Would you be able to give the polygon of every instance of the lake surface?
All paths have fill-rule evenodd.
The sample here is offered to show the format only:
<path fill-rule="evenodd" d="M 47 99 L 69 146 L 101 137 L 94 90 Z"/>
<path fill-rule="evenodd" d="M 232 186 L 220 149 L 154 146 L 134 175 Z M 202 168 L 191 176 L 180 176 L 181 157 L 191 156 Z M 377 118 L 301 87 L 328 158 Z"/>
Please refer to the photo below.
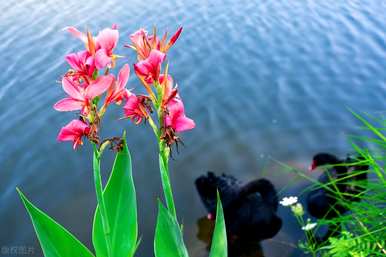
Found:
<path fill-rule="evenodd" d="M 82 29 L 88 28 L 95 32 L 114 23 L 120 26 L 121 37 L 117 53 L 126 55 L 130 64 L 134 63 L 134 53 L 122 46 L 129 42 L 128 35 L 143 26 L 149 30 L 156 24 L 160 31 L 173 31 L 180 25 L 184 26 L 183 34 L 169 53 L 170 72 L 178 83 L 189 116 L 195 119 L 197 128 L 182 135 L 185 145 L 171 163 L 171 175 L 179 218 L 184 224 L 185 240 L 192 257 L 205 256 L 205 244 L 197 238 L 197 220 L 206 214 L 194 187 L 194 179 L 208 170 L 230 173 L 245 181 L 260 177 L 270 178 L 282 196 L 299 193 L 308 183 L 288 174 L 274 159 L 302 169 L 308 165 L 313 154 L 320 151 L 328 151 L 344 156 L 350 149 L 346 135 L 360 132 L 358 121 L 348 112 L 347 107 L 377 115 L 385 111 L 386 90 L 386 0 L 331 0 L 187 1 L 138 0 L 130 1 L 24 0 L 2 0 L 0 4 L 0 170 L 0 247 L 33 247 L 34 253 L 29 256 L 42 256 L 32 225 L 15 191 L 18 185 L 34 203 L 52 216 L 91 248 L 91 224 L 95 203 L 91 166 L 91 149 L 87 144 L 75 153 L 69 143 L 56 143 L 56 136 L 60 128 L 74 117 L 74 113 L 57 113 L 51 106 L 65 95 L 57 81 L 67 68 L 63 60 L 64 55 L 83 46 L 60 29 L 72 24 Z M 121 109 L 110 110 L 102 131 L 106 135 L 120 134 L 123 129 L 127 130 L 129 146 L 132 152 L 134 175 L 138 196 L 141 243 L 137 257 L 153 256 L 153 239 L 157 197 L 161 196 L 156 147 L 150 129 L 121 120 Z M 266 256 L 301 256 L 291 245 L 302 239 L 302 233 L 288 210 L 281 207 L 279 213 L 284 223 L 282 230 L 274 239 L 263 241 L 262 246 Z M 102 160 L 106 177 L 114 155 L 109 153 Z M 133 75 L 129 81 L 128 88 L 142 89 Z"/>

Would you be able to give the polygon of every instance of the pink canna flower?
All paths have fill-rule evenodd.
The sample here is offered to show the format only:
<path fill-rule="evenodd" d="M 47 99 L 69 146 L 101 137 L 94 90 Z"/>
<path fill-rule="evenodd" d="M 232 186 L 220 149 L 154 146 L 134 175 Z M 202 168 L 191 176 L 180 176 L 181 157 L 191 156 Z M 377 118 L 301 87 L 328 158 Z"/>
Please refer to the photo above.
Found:
<path fill-rule="evenodd" d="M 107 28 L 100 31 L 96 37 L 92 37 L 91 32 L 84 33 L 80 31 L 74 27 L 67 27 L 64 29 L 75 37 L 79 39 L 85 43 L 87 51 L 93 56 L 95 57 L 95 64 L 98 69 L 102 69 L 109 65 L 114 65 L 114 58 L 113 51 L 117 44 L 119 37 L 119 33 L 117 29 L 117 25 L 113 24 L 112 28 Z"/>
<path fill-rule="evenodd" d="M 82 137 L 88 135 L 90 131 L 90 127 L 84 122 L 80 120 L 72 120 L 72 121 L 62 128 L 59 133 L 57 139 L 59 141 L 72 141 L 73 143 L 73 149 L 75 150 L 78 146 L 83 144 Z"/>
<path fill-rule="evenodd" d="M 157 50 L 151 50 L 150 55 L 144 60 L 138 62 L 138 63 L 134 64 L 134 67 L 135 71 L 139 77 L 144 79 L 145 82 L 151 84 L 155 79 L 157 82 L 160 74 L 161 63 L 165 60 L 166 56 L 165 54 Z"/>
<path fill-rule="evenodd" d="M 88 52 L 93 56 L 95 56 L 96 47 L 95 36 L 94 38 L 88 30 L 87 33 L 84 33 L 75 28 L 75 27 L 70 26 L 63 29 L 67 31 L 70 33 L 70 34 L 79 39 L 84 43 Z"/>
<path fill-rule="evenodd" d="M 143 29 L 139 29 L 139 30 L 130 35 L 130 39 L 132 42 L 132 43 L 131 47 L 135 50 L 137 51 L 138 57 L 139 60 L 143 60 L 147 58 L 149 55 L 151 50 L 151 46 L 148 41 L 148 33 L 147 31 Z"/>
<path fill-rule="evenodd" d="M 128 64 L 125 64 L 121 69 L 119 73 L 116 81 L 112 85 L 107 92 L 107 95 L 105 101 L 105 105 L 107 105 L 113 102 L 118 103 L 116 104 L 121 104 L 122 100 L 127 100 L 130 95 L 130 91 L 126 89 L 126 85 L 130 74 L 130 69 Z"/>
<path fill-rule="evenodd" d="M 137 125 L 142 122 L 143 119 L 147 119 L 148 115 L 149 108 L 150 108 L 147 103 L 148 99 L 146 96 L 136 96 L 135 94 L 131 94 L 128 98 L 126 103 L 124 107 L 123 106 L 125 117 L 126 117 L 132 120 Z"/>
<path fill-rule="evenodd" d="M 87 83 L 91 80 L 95 69 L 94 58 L 90 54 L 88 51 L 82 51 L 80 52 L 67 54 L 65 58 L 66 60 L 73 70 L 69 72 L 65 75 L 69 75 L 73 77 L 78 81 L 81 77 Z"/>
<path fill-rule="evenodd" d="M 165 125 L 171 127 L 176 132 L 180 132 L 191 129 L 195 127 L 194 121 L 189 118 L 187 118 L 184 112 L 184 106 L 182 101 L 178 93 L 177 87 L 173 88 L 173 79 L 169 74 L 166 81 L 165 79 L 165 75 L 161 74 L 159 78 L 159 82 L 163 89 L 163 96 L 162 105 L 167 108 L 165 119 Z"/>
<path fill-rule="evenodd" d="M 167 80 L 164 79 L 166 75 L 162 74 L 159 77 L 159 84 L 162 86 L 163 92 L 162 106 L 166 106 L 170 100 L 176 97 L 178 97 L 178 93 L 177 88 L 173 88 L 173 80 L 171 76 L 169 75 L 167 76 Z"/>
<path fill-rule="evenodd" d="M 111 65 L 114 66 L 114 60 L 113 51 L 117 44 L 119 37 L 119 33 L 117 29 L 113 29 L 107 28 L 101 31 L 100 31 L 96 38 L 96 47 L 95 62 L 96 66 L 98 69 L 102 69 L 106 67 L 107 65 Z"/>
<path fill-rule="evenodd" d="M 153 35 L 148 35 L 148 32 L 146 30 L 142 29 L 139 30 L 130 35 L 130 38 L 133 44 L 129 46 L 137 51 L 138 57 L 139 60 L 143 60 L 147 58 L 150 54 L 151 50 L 158 50 L 164 53 L 166 53 L 169 49 L 176 41 L 180 35 L 182 31 L 182 27 L 180 27 L 170 39 L 167 43 L 167 33 L 165 33 L 161 39 L 157 38 L 155 30 Z"/>
<path fill-rule="evenodd" d="M 54 109 L 58 111 L 70 111 L 81 110 L 81 114 L 86 115 L 90 112 L 91 104 L 92 100 L 97 96 L 99 96 L 108 90 L 108 89 L 114 81 L 114 75 L 108 75 L 104 76 L 101 76 L 90 84 L 88 85 L 82 85 L 75 81 L 67 77 L 63 77 L 62 84 L 63 90 L 70 96 L 59 101 L 54 105 Z"/>
<path fill-rule="evenodd" d="M 171 127 L 175 132 L 181 132 L 192 129 L 195 127 L 195 122 L 191 119 L 185 116 L 184 107 L 182 100 L 178 97 L 174 97 L 176 98 L 171 99 L 167 105 L 167 109 L 168 111 L 166 116 L 165 117 L 165 124 L 167 127 Z"/>

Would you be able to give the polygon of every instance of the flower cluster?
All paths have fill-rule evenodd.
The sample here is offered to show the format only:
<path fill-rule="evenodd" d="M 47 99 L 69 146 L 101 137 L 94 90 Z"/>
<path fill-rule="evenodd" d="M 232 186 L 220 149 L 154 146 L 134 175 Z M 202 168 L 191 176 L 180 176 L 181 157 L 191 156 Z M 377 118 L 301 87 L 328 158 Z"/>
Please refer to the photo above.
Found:
<path fill-rule="evenodd" d="M 130 95 L 129 99 L 124 107 L 125 115 L 138 125 L 143 120 L 149 120 L 150 124 L 163 142 L 169 147 L 174 143 L 176 143 L 180 140 L 176 133 L 189 130 L 195 127 L 194 121 L 185 115 L 184 105 L 180 96 L 179 97 L 177 86 L 174 86 L 173 78 L 168 72 L 168 64 L 162 73 L 162 65 L 165 61 L 167 52 L 176 41 L 183 30 L 180 27 L 168 41 L 166 32 L 162 38 L 158 38 L 155 29 L 151 36 L 146 30 L 141 29 L 130 35 L 132 45 L 127 45 L 136 51 L 138 62 L 134 64 L 134 68 L 135 72 L 147 91 L 148 95 L 141 95 L 137 96 L 133 94 Z M 153 111 L 152 106 L 156 111 L 159 129 L 155 124 L 150 115 Z"/>
<path fill-rule="evenodd" d="M 301 203 L 298 203 L 298 197 L 294 196 L 288 196 L 290 197 L 285 197 L 279 202 L 282 206 L 287 207 L 291 207 L 291 211 L 293 212 L 295 216 L 300 216 L 304 215 L 304 211 L 303 207 Z"/>
<path fill-rule="evenodd" d="M 62 88 L 68 96 L 57 102 L 53 107 L 58 111 L 79 111 L 79 118 L 73 120 L 61 129 L 58 136 L 58 141 L 72 141 L 74 149 L 83 144 L 83 136 L 98 145 L 101 141 L 98 134 L 101 120 L 108 106 L 113 103 L 120 104 L 125 101 L 123 109 L 124 115 L 136 124 L 140 124 L 144 120 L 148 120 L 159 138 L 169 147 L 174 143 L 178 142 L 179 138 L 176 133 L 191 129 L 195 126 L 194 121 L 186 117 L 182 100 L 172 78 L 168 73 L 168 65 L 161 74 L 161 67 L 166 58 L 166 53 L 176 41 L 182 31 L 181 27 L 167 42 L 167 32 L 160 40 L 156 34 L 156 30 L 151 36 L 143 28 L 129 36 L 132 42 L 131 46 L 137 53 L 137 61 L 134 65 L 135 72 L 147 91 L 148 95 L 136 95 L 127 90 L 126 86 L 130 73 L 129 64 L 124 64 L 116 76 L 110 72 L 116 67 L 116 59 L 120 57 L 114 53 L 119 37 L 118 26 L 114 25 L 110 28 L 105 28 L 94 37 L 88 30 L 85 34 L 72 26 L 64 29 L 84 43 L 85 49 L 78 52 L 67 54 L 65 58 L 70 67 L 62 79 Z M 151 117 L 152 111 L 156 110 L 159 127 L 157 127 Z"/>
<path fill-rule="evenodd" d="M 298 202 L 298 197 L 294 196 L 291 196 L 287 197 L 283 197 L 283 198 L 279 203 L 283 206 L 285 207 L 290 206 Z"/>
<path fill-rule="evenodd" d="M 126 88 L 130 70 L 129 65 L 125 64 L 120 70 L 117 77 L 110 73 L 110 70 L 115 67 L 115 62 L 118 56 L 113 53 L 119 38 L 119 33 L 115 24 L 110 28 L 106 28 L 101 31 L 94 37 L 88 30 L 85 34 L 73 27 L 67 27 L 65 30 L 83 42 L 86 49 L 78 52 L 67 54 L 65 58 L 70 67 L 62 79 L 62 88 L 68 96 L 55 104 L 54 107 L 57 111 L 79 111 L 79 119 L 72 120 L 71 122 L 62 128 L 58 136 L 58 141 L 72 141 L 74 149 L 83 143 L 82 138 L 86 137 L 90 140 L 96 143 L 100 142 L 98 134 L 101 119 L 109 105 L 113 103 L 120 104 L 123 100 L 127 100 L 131 93 Z M 102 104 L 101 98 L 104 94 L 104 100 Z"/>

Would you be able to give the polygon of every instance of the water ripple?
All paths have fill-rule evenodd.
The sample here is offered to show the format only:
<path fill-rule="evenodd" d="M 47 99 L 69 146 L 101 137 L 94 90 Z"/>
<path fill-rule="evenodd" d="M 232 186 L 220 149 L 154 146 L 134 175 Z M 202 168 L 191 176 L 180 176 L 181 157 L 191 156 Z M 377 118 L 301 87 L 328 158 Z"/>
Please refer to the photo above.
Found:
<path fill-rule="evenodd" d="M 345 134 L 358 132 L 358 123 L 347 111 L 346 106 L 372 113 L 383 111 L 386 94 L 386 31 L 386 2 L 377 0 L 363 1 L 358 0 L 290 1 L 282 0 L 242 1 L 184 1 L 180 0 L 158 1 L 138 0 L 125 2 L 114 0 L 106 1 L 102 4 L 95 0 L 85 3 L 75 0 L 34 0 L 18 1 L 1 1 L 0 33 L 0 70 L 0 133 L 2 137 L 0 148 L 0 188 L 4 189 L 0 195 L 0 226 L 13 229 L 11 233 L 0 236 L 0 245 L 38 245 L 14 190 L 15 186 L 21 186 L 31 198 L 66 225 L 90 247 L 89 227 L 85 227 L 83 221 L 92 219 L 94 201 L 90 176 L 90 149 L 85 147 L 75 154 L 68 144 L 57 144 L 55 140 L 59 128 L 74 116 L 70 114 L 58 114 L 51 106 L 64 95 L 57 81 L 66 69 L 63 56 L 82 47 L 80 42 L 61 30 L 69 24 L 94 31 L 117 22 L 121 29 L 119 52 L 127 56 L 130 63 L 134 62 L 134 55 L 121 45 L 128 42 L 128 35 L 139 27 L 150 29 L 154 25 L 173 31 L 180 25 L 184 25 L 184 32 L 170 53 L 169 61 L 172 74 L 179 85 L 188 115 L 195 119 L 198 128 L 182 136 L 186 146 L 172 163 L 177 206 L 185 223 L 187 246 L 199 256 L 203 254 L 204 246 L 195 239 L 196 219 L 205 213 L 192 184 L 195 178 L 207 169 L 232 173 L 245 180 L 264 175 L 271 178 L 278 187 L 286 186 L 279 167 L 268 160 L 275 159 L 303 167 L 313 153 L 321 150 L 344 154 L 349 150 Z M 113 110 L 104 131 L 108 133 L 119 133 L 123 127 L 128 130 L 130 146 L 133 150 L 140 217 L 146 216 L 147 220 L 141 220 L 140 226 L 143 240 L 137 256 L 152 256 L 152 245 L 155 205 L 153 200 L 160 195 L 154 142 L 146 129 L 134 127 L 116 119 L 122 114 L 118 108 Z M 300 236 L 295 225 L 288 222 L 278 236 L 280 240 L 296 242 Z M 263 244 L 267 254 L 276 255 L 277 244 L 269 242 Z M 71 212 L 80 219 L 74 220 L 63 206 L 73 206 Z M 131 77 L 129 87 L 141 87 Z M 295 191 L 306 185 L 301 183 L 290 190 Z M 287 250 L 286 256 L 300 255 Z M 110 155 L 105 162 L 113 161 Z"/>

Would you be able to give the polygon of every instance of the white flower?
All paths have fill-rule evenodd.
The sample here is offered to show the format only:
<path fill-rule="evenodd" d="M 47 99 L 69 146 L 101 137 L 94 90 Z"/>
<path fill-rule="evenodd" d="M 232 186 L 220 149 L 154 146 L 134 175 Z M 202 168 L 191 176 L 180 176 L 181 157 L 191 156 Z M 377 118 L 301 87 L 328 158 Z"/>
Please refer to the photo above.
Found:
<path fill-rule="evenodd" d="M 307 223 L 304 227 L 303 225 L 301 229 L 305 231 L 307 231 L 311 230 L 317 226 L 317 223 Z"/>
<path fill-rule="evenodd" d="M 294 204 L 297 203 L 298 199 L 296 196 L 291 196 L 287 197 L 284 197 L 280 202 L 281 205 L 284 206 L 289 206 Z"/>

